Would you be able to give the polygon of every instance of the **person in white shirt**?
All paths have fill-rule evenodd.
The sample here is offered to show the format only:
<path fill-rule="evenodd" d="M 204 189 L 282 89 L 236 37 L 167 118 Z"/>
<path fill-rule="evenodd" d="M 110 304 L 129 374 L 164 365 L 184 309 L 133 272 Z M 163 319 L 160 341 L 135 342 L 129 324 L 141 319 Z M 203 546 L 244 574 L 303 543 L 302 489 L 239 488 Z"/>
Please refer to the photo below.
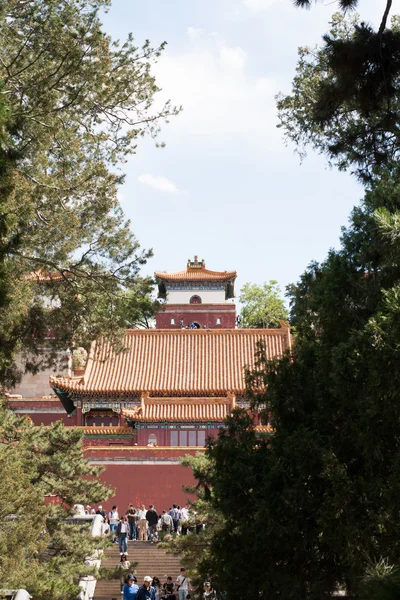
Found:
<path fill-rule="evenodd" d="M 110 528 L 110 533 L 112 538 L 112 542 L 115 543 L 116 541 L 116 534 L 119 518 L 118 510 L 116 505 L 114 505 L 108 515 L 109 522 Z"/>
<path fill-rule="evenodd" d="M 127 538 L 128 540 L 129 527 L 128 520 L 125 515 L 118 524 L 117 529 L 117 533 L 119 541 L 119 545 L 120 555 L 122 556 L 123 554 L 128 555 L 128 547 Z"/>
<path fill-rule="evenodd" d="M 142 505 L 139 508 L 138 512 L 139 526 L 139 541 L 147 541 L 148 537 L 147 533 L 148 523 L 146 517 L 146 512 L 145 507 L 146 506 Z"/>
<path fill-rule="evenodd" d="M 187 535 L 189 516 L 189 512 L 186 506 L 181 509 L 181 535 Z"/>
<path fill-rule="evenodd" d="M 185 600 L 190 588 L 190 579 L 186 577 L 185 567 L 184 569 L 183 566 L 180 570 L 180 576 L 179 574 L 176 580 L 176 582 L 177 589 L 179 596 L 179 600 Z"/>

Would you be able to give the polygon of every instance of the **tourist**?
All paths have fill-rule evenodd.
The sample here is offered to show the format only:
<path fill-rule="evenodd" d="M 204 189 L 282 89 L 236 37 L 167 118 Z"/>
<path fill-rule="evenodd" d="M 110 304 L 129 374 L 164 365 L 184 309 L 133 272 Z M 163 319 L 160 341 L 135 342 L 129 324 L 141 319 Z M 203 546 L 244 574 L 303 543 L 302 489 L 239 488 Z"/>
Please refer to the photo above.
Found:
<path fill-rule="evenodd" d="M 86 505 L 85 510 L 85 515 L 88 515 L 93 514 L 91 513 L 92 509 L 90 505 Z"/>
<path fill-rule="evenodd" d="M 157 540 L 157 531 L 158 515 L 154 507 L 155 506 L 151 504 L 148 509 L 146 513 L 146 519 L 149 525 L 150 541 L 152 543 Z"/>
<path fill-rule="evenodd" d="M 172 517 L 165 511 L 167 510 L 163 510 L 160 519 L 159 523 L 160 531 L 160 535 L 162 538 L 166 535 L 172 533 L 173 523 Z"/>
<path fill-rule="evenodd" d="M 118 566 L 122 571 L 120 581 L 120 584 L 121 594 L 123 593 L 123 589 L 126 582 L 125 581 L 125 576 L 123 573 L 123 571 L 128 570 L 130 566 L 130 562 L 127 559 L 127 557 L 124 553 L 121 557 L 120 562 Z"/>
<path fill-rule="evenodd" d="M 124 586 L 123 591 L 123 600 L 136 600 L 139 587 L 137 584 L 137 580 L 135 576 L 131 574 L 129 574 L 127 578 L 127 584 Z"/>
<path fill-rule="evenodd" d="M 154 576 L 151 584 L 154 589 L 155 589 L 156 595 L 157 600 L 161 600 L 160 599 L 162 595 L 162 587 L 159 578 L 155 577 Z"/>
<path fill-rule="evenodd" d="M 108 515 L 109 522 L 110 528 L 110 532 L 112 539 L 112 543 L 116 543 L 116 534 L 119 518 L 118 510 L 116 505 L 114 505 Z"/>
<path fill-rule="evenodd" d="M 173 514 L 171 515 L 173 520 L 174 532 L 177 536 L 180 522 L 181 515 L 180 508 L 178 505 L 173 505 Z"/>
<path fill-rule="evenodd" d="M 186 536 L 188 529 L 189 515 L 189 511 L 187 507 L 183 507 L 181 510 L 181 534 Z"/>
<path fill-rule="evenodd" d="M 139 508 L 138 512 L 139 526 L 139 541 L 146 541 L 148 540 L 147 531 L 148 521 L 147 523 L 145 507 L 146 506 L 142 505 Z"/>
<path fill-rule="evenodd" d="M 137 517 L 136 510 L 131 503 L 130 505 L 129 503 L 129 509 L 128 507 L 127 515 L 129 527 L 129 539 L 132 541 L 136 541 L 137 537 L 136 526 Z"/>
<path fill-rule="evenodd" d="M 203 600 L 216 600 L 217 595 L 216 594 L 215 590 L 211 587 L 211 582 L 208 581 L 204 583 Z"/>
<path fill-rule="evenodd" d="M 129 526 L 128 521 L 125 515 L 118 524 L 117 529 L 117 534 L 119 541 L 119 547 L 120 555 L 128 554 L 128 546 L 127 542 L 129 530 Z"/>
<path fill-rule="evenodd" d="M 189 591 L 190 583 L 190 579 L 186 577 L 186 572 L 184 567 L 183 566 L 180 570 L 180 576 L 179 574 L 176 580 L 176 589 L 178 592 L 179 596 L 179 600 L 185 600 L 186 596 Z"/>
<path fill-rule="evenodd" d="M 163 599 L 168 600 L 176 600 L 176 596 L 174 592 L 175 587 L 171 576 L 168 576 L 166 581 L 163 585 Z"/>
<path fill-rule="evenodd" d="M 137 593 L 136 600 L 145 600 L 149 599 L 152 600 L 156 600 L 156 593 L 154 587 L 153 588 L 151 584 L 152 582 L 152 577 L 148 576 L 144 576 L 144 583 L 139 589 Z"/>
<path fill-rule="evenodd" d="M 98 510 L 97 508 L 96 514 L 100 514 L 103 518 L 104 522 L 107 522 L 107 516 L 106 512 L 103 508 L 102 505 L 98 505 Z"/>

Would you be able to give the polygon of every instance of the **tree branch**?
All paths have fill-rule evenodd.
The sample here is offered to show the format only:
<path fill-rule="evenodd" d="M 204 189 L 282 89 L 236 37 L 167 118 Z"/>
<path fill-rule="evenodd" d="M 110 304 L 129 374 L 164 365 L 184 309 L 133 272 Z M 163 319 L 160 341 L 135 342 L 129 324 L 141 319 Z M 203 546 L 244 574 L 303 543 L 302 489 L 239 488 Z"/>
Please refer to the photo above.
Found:
<path fill-rule="evenodd" d="M 378 32 L 379 35 L 383 35 L 382 34 L 386 27 L 388 17 L 392 4 L 392 0 L 387 0 L 386 6 L 382 19 Z"/>

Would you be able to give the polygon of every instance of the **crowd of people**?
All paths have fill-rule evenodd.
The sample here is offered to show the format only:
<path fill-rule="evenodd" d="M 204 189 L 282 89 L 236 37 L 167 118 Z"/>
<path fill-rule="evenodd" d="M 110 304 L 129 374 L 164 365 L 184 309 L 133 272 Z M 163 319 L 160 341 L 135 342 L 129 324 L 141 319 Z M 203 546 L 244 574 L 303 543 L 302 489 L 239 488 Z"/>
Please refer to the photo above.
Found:
<path fill-rule="evenodd" d="M 195 522 L 188 506 L 181 507 L 175 503 L 169 510 L 163 510 L 160 514 L 151 503 L 147 509 L 143 504 L 137 507 L 130 503 L 127 511 L 121 516 L 116 505 L 107 513 L 100 504 L 96 510 L 87 505 L 85 510 L 85 514 L 100 514 L 109 526 L 111 541 L 119 544 L 120 555 L 128 555 L 128 541 L 158 543 L 168 534 L 176 535 L 185 535 L 191 530 L 199 532 L 203 525 L 199 522 Z"/>
<path fill-rule="evenodd" d="M 197 521 L 189 506 L 181 507 L 174 503 L 171 508 L 158 513 L 154 505 L 150 504 L 147 510 L 144 504 L 136 507 L 131 503 L 125 513 L 120 515 L 116 505 L 107 513 L 101 504 L 96 510 L 90 506 L 86 506 L 85 513 L 90 515 L 99 514 L 108 525 L 112 543 L 119 543 L 121 577 L 120 581 L 123 600 L 190 600 L 192 589 L 190 579 L 186 576 L 185 569 L 181 568 L 180 573 L 174 582 L 172 577 L 168 576 L 162 585 L 157 577 L 146 576 L 140 588 L 135 575 L 129 573 L 131 564 L 128 559 L 128 541 L 135 542 L 148 542 L 152 544 L 162 541 L 167 534 L 175 536 L 185 535 L 190 531 L 198 533 L 204 525 Z M 215 600 L 216 594 L 212 587 L 210 582 L 205 582 L 202 596 L 204 600 Z"/>
<path fill-rule="evenodd" d="M 192 587 L 190 579 L 186 574 L 185 568 L 182 567 L 174 583 L 172 576 L 167 576 L 165 581 L 162 585 L 158 577 L 145 576 L 142 587 L 138 586 L 137 579 L 134 575 L 130 574 L 125 578 L 121 578 L 121 594 L 123 594 L 123 600 L 191 600 L 192 594 Z M 210 582 L 205 582 L 202 594 L 203 600 L 216 600 L 216 594 L 212 587 Z M 129 569 L 130 564 L 125 557 L 123 560 L 123 569 Z"/>

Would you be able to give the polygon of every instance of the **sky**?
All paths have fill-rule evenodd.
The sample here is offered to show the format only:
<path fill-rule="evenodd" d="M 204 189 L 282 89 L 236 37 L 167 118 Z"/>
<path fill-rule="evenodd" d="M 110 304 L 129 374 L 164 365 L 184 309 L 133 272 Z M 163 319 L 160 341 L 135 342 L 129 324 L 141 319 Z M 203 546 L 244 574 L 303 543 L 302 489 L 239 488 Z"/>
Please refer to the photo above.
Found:
<path fill-rule="evenodd" d="M 285 146 L 282 131 L 277 128 L 276 93 L 289 93 L 297 62 L 297 47 L 319 44 L 338 5 L 330 0 L 318 3 L 310 10 L 296 9 L 290 0 L 113 0 L 111 9 L 103 18 L 104 29 L 113 37 L 124 40 L 131 31 L 138 45 L 149 39 L 154 47 L 165 40 L 169 44 L 153 71 L 161 91 L 156 102 L 170 99 L 174 105 L 183 105 L 183 112 L 163 127 L 159 140 L 166 143 L 166 148 L 157 148 L 151 139 L 140 141 L 136 154 L 122 167 L 127 176 L 120 193 L 122 206 L 142 247 L 154 249 L 154 256 L 143 269 L 143 274 L 150 275 L 155 271 L 176 271 L 184 269 L 188 258 L 198 255 L 211 270 L 237 270 L 236 295 L 245 282 L 260 283 L 273 279 L 284 289 L 287 284 L 297 281 L 312 260 L 322 261 L 331 247 L 339 247 L 340 228 L 346 224 L 351 210 L 363 196 L 363 190 L 351 175 L 329 168 L 325 159 L 310 150 L 302 165 L 292 146 Z M 361 0 L 360 5 L 362 20 L 376 24 L 384 8 L 384 0 Z M 398 12 L 400 0 L 394 0 L 392 12 Z"/>

